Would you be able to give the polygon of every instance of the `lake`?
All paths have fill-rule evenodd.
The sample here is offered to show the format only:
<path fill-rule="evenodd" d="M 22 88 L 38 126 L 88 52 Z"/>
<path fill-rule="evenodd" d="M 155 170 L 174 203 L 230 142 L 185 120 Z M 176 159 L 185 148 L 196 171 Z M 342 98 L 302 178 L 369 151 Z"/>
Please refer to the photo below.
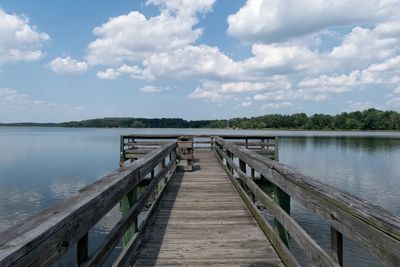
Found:
<path fill-rule="evenodd" d="M 132 133 L 183 134 L 262 134 L 279 136 L 279 160 L 296 168 L 305 174 L 342 189 L 362 198 L 369 202 L 383 207 L 400 215 L 400 132 L 345 132 L 279 131 L 216 130 L 208 129 L 101 129 L 0 127 L 0 232 L 18 222 L 42 210 L 57 201 L 72 195 L 78 190 L 117 168 L 119 159 L 119 135 Z M 316 241 L 325 248 L 329 248 L 330 242 L 329 226 L 293 201 L 292 206 L 292 215 Z M 344 240 L 345 265 L 354 266 L 383 266 L 376 259 L 350 241 Z M 90 234 L 90 240 L 95 243 L 101 240 L 119 217 L 119 212 L 116 207 L 97 226 Z M 60 266 L 74 266 L 71 254 L 60 260 Z M 292 249 L 304 264 L 308 264 L 295 244 Z"/>

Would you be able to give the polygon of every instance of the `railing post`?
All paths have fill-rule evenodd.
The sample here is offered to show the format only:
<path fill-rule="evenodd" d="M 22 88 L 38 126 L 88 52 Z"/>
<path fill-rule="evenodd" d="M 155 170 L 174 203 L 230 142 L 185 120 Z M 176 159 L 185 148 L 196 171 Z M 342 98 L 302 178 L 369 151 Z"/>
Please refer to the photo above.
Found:
<path fill-rule="evenodd" d="M 77 246 L 77 253 L 76 260 L 77 266 L 81 266 L 88 258 L 88 233 L 87 233 L 78 241 Z"/>
<path fill-rule="evenodd" d="M 290 215 L 290 196 L 283 191 L 278 186 L 274 185 L 274 199 L 277 204 L 289 215 Z M 276 227 L 277 230 L 281 239 L 285 244 L 289 249 L 289 239 L 290 241 L 289 235 L 283 226 L 275 219 L 274 219 Z"/>
<path fill-rule="evenodd" d="M 331 227 L 331 241 L 332 257 L 338 262 L 340 266 L 343 266 L 343 237 L 342 233 L 336 230 L 335 228 Z"/>
<path fill-rule="evenodd" d="M 254 168 L 251 168 L 251 178 L 254 182 L 255 180 L 255 172 Z M 251 195 L 253 203 L 257 202 L 256 201 L 256 198 L 254 193 L 251 194 Z"/>
<path fill-rule="evenodd" d="M 233 154 L 227 149 L 226 148 L 226 153 L 229 158 L 233 160 Z M 228 163 L 227 162 L 227 166 L 230 172 L 233 174 L 233 167 Z"/>
<path fill-rule="evenodd" d="M 275 137 L 274 140 L 274 160 L 279 161 L 279 157 L 278 142 L 279 141 L 278 137 Z"/>
<path fill-rule="evenodd" d="M 239 166 L 241 171 L 246 175 L 246 171 L 247 171 L 246 167 L 246 163 L 240 159 L 239 160 Z M 246 191 L 247 189 L 244 182 L 239 178 L 239 180 L 241 185 L 245 190 Z"/>
<path fill-rule="evenodd" d="M 124 136 L 120 136 L 120 160 L 119 165 L 120 167 L 124 166 L 125 158 L 124 140 Z"/>
<path fill-rule="evenodd" d="M 182 167 L 184 171 L 193 171 L 193 137 L 191 136 L 180 136 L 177 141 L 178 153 L 179 160 L 184 164 Z"/>
<path fill-rule="evenodd" d="M 136 187 L 130 191 L 127 195 L 127 196 L 123 198 L 120 202 L 122 215 L 124 215 L 128 213 L 130 209 L 134 204 L 137 200 L 138 194 L 138 187 Z M 123 237 L 123 247 L 124 247 L 128 244 L 130 240 L 138 230 L 138 225 L 137 216 L 134 221 L 130 227 L 128 229 Z"/>

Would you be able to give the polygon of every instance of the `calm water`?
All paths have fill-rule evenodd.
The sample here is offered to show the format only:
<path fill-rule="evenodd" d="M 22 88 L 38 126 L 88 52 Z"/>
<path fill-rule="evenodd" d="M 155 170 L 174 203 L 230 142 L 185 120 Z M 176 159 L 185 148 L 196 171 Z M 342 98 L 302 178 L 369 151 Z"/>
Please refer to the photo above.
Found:
<path fill-rule="evenodd" d="M 0 129 L 0 231 L 45 208 L 56 201 L 72 195 L 78 190 L 118 167 L 119 153 L 119 135 L 131 133 L 172 133 L 193 134 L 208 133 L 212 134 L 225 133 L 280 135 L 279 142 L 280 161 L 292 165 L 307 175 L 312 176 L 329 184 L 345 190 L 370 202 L 381 206 L 395 213 L 400 214 L 400 151 L 400 133 L 386 132 L 379 133 L 341 132 L 245 131 L 178 129 L 83 129 L 61 128 L 20 128 L 6 127 Z M 324 247 L 329 248 L 329 227 L 318 218 L 305 210 L 294 202 L 292 208 L 292 216 Z M 379 262 L 345 238 L 345 265 L 350 266 L 380 266 Z M 118 209 L 114 209 L 89 235 L 94 242 L 101 240 L 113 225 L 119 216 Z M 67 256 L 60 265 L 73 265 L 72 256 Z M 298 257 L 304 257 L 294 244 L 293 249 Z M 356 251 L 357 259 L 349 256 Z"/>

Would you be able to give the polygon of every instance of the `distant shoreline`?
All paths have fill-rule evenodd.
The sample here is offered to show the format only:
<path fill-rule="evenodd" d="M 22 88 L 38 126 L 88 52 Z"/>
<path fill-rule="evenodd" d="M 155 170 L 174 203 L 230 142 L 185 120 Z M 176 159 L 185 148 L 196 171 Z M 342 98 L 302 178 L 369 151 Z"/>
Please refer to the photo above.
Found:
<path fill-rule="evenodd" d="M 150 129 L 157 128 L 164 129 L 168 128 L 175 129 L 209 129 L 242 130 L 258 130 L 315 131 L 400 131 L 400 113 L 393 111 L 384 111 L 373 109 L 368 109 L 363 111 L 358 111 L 347 113 L 346 112 L 336 115 L 316 114 L 308 116 L 304 113 L 296 113 L 291 115 L 271 114 L 256 117 L 209 120 L 185 120 L 181 118 L 133 118 L 125 117 L 103 118 L 55 123 L 37 123 L 33 122 L 11 123 L 0 123 L 0 127 L 52 127 L 75 128 L 135 128 Z"/>
<path fill-rule="evenodd" d="M 254 129 L 232 128 L 175 128 L 171 127 L 157 128 L 150 128 L 142 127 L 144 128 L 124 127 L 80 127 L 60 126 L 56 126 L 36 125 L 32 126 L 22 125 L 8 125 L 0 124 L 0 128 L 8 128 L 6 127 L 13 128 L 11 127 L 20 128 L 49 128 L 72 129 L 130 129 L 156 129 L 160 130 L 164 129 L 179 130 L 195 130 L 199 129 L 204 130 L 229 130 L 234 131 L 238 130 L 245 131 L 280 131 L 303 132 L 361 132 L 365 132 L 365 133 L 369 132 L 373 133 L 380 132 L 388 132 L 400 133 L 400 130 L 370 130 L 348 129 L 300 129 L 278 128 L 264 128 Z"/>

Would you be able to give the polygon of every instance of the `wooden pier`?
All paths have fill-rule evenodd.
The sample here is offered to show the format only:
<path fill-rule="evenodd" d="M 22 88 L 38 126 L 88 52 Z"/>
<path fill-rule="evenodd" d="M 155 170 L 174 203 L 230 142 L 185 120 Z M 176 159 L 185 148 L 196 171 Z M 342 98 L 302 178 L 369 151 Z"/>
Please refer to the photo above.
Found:
<path fill-rule="evenodd" d="M 289 166 L 278 162 L 278 143 L 276 137 L 232 135 L 219 136 L 143 135 L 121 136 L 120 168 L 81 190 L 77 194 L 50 207 L 0 234 L 0 266 L 51 266 L 70 249 L 76 250 L 76 266 L 83 266 L 301 266 L 290 250 L 291 242 L 297 242 L 314 266 L 343 266 L 343 236 L 348 237 L 390 266 L 400 266 L 400 220 L 399 216 L 335 188 L 305 176 Z M 331 250 L 324 250 L 290 215 L 290 202 L 291 198 L 325 220 L 331 228 Z M 120 206 L 122 217 L 101 244 L 90 244 L 90 230 L 116 205 Z M 123 247 L 118 257 L 109 258 L 122 241 Z M 264 211 L 269 213 L 273 220 L 267 220 Z"/>

